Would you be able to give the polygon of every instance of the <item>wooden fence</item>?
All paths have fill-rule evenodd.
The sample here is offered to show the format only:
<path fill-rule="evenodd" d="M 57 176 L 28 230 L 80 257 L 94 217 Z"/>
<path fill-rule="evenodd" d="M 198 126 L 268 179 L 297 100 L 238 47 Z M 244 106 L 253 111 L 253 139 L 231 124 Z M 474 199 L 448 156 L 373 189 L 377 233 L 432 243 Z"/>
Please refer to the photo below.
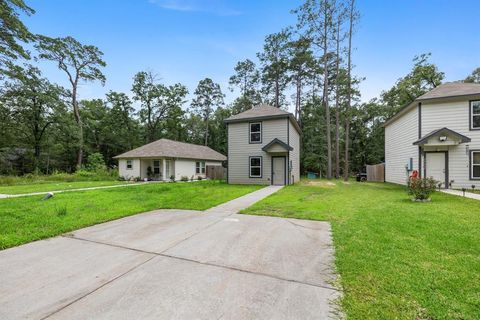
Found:
<path fill-rule="evenodd" d="M 367 176 L 367 181 L 378 182 L 384 182 L 385 180 L 385 164 L 381 163 L 383 164 L 372 165 L 368 165 L 366 166 Z"/>
<path fill-rule="evenodd" d="M 206 168 L 206 176 L 208 179 L 217 180 L 224 180 L 226 177 L 226 171 L 227 169 L 222 166 L 214 165 L 207 165 Z"/>

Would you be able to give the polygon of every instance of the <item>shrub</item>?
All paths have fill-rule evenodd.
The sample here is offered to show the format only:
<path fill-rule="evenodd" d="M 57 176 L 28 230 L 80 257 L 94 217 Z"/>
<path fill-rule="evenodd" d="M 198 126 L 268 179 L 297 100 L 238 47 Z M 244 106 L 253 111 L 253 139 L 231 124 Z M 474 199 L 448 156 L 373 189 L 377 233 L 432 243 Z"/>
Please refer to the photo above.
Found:
<path fill-rule="evenodd" d="M 436 186 L 438 182 L 432 178 L 415 178 L 411 177 L 409 181 L 408 186 L 408 194 L 413 196 L 413 200 L 425 201 L 429 199 L 431 194 L 436 191 Z"/>
<path fill-rule="evenodd" d="M 173 182 L 175 182 L 175 176 L 173 175 L 170 176 L 170 181 Z"/>
<path fill-rule="evenodd" d="M 106 167 L 103 155 L 100 153 L 96 152 L 91 154 L 87 157 L 87 162 L 86 169 L 93 172 L 100 171 L 105 171 Z"/>
<path fill-rule="evenodd" d="M 202 176 L 198 176 L 197 179 L 199 181 L 203 180 L 203 177 Z"/>
<path fill-rule="evenodd" d="M 188 182 L 189 180 L 188 176 L 182 176 L 180 180 L 184 182 Z"/>

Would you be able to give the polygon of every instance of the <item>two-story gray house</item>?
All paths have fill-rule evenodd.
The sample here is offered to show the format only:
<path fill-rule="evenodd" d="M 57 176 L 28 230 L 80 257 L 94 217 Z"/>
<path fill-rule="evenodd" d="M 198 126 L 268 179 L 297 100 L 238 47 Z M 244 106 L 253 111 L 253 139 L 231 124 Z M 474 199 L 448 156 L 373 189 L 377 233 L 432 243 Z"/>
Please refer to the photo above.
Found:
<path fill-rule="evenodd" d="M 248 184 L 281 185 L 292 184 L 300 180 L 300 138 L 301 130 L 294 116 L 289 112 L 267 105 L 263 104 L 224 120 L 228 128 L 228 168 L 227 179 L 230 184 Z"/>
<path fill-rule="evenodd" d="M 385 143 L 386 181 L 401 184 L 406 184 L 409 176 L 416 170 L 421 177 L 432 177 L 440 183 L 443 188 L 470 188 L 473 184 L 480 188 L 480 83 L 455 83 L 443 84 L 421 96 L 403 109 L 385 123 Z"/>

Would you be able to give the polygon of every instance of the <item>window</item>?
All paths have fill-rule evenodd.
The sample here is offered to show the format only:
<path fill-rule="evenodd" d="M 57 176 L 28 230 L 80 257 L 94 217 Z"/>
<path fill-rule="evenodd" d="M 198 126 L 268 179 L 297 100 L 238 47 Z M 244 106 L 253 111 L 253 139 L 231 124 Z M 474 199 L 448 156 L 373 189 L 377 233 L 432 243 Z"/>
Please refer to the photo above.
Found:
<path fill-rule="evenodd" d="M 480 151 L 472 151 L 471 154 L 471 169 L 470 167 L 471 173 L 471 179 L 480 179 Z"/>
<path fill-rule="evenodd" d="M 154 160 L 153 163 L 153 173 L 156 175 L 160 174 L 160 160 Z"/>
<path fill-rule="evenodd" d="M 470 104 L 470 113 L 471 117 L 470 122 L 471 129 L 480 129 L 480 101 L 471 101 Z"/>
<path fill-rule="evenodd" d="M 132 160 L 127 160 L 126 163 L 126 169 L 128 170 L 132 170 L 133 168 L 133 164 Z"/>
<path fill-rule="evenodd" d="M 196 174 L 205 174 L 205 163 L 204 161 L 200 162 L 202 161 L 197 161 L 196 164 Z"/>
<path fill-rule="evenodd" d="M 249 143 L 261 143 L 262 141 L 262 123 L 260 122 L 256 122 L 258 123 L 250 123 L 249 134 Z"/>
<path fill-rule="evenodd" d="M 261 178 L 262 176 L 262 157 L 250 157 L 249 162 L 249 176 L 252 178 Z"/>

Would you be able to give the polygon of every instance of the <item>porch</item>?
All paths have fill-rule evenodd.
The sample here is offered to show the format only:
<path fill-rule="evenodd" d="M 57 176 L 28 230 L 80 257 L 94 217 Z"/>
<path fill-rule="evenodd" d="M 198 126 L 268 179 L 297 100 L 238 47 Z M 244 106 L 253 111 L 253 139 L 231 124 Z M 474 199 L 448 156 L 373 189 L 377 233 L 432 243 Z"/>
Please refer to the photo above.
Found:
<path fill-rule="evenodd" d="M 147 159 L 140 159 L 140 176 L 142 179 L 146 179 L 154 181 L 169 181 L 171 176 L 175 176 L 175 163 L 174 159 L 168 158 L 149 158 Z"/>

